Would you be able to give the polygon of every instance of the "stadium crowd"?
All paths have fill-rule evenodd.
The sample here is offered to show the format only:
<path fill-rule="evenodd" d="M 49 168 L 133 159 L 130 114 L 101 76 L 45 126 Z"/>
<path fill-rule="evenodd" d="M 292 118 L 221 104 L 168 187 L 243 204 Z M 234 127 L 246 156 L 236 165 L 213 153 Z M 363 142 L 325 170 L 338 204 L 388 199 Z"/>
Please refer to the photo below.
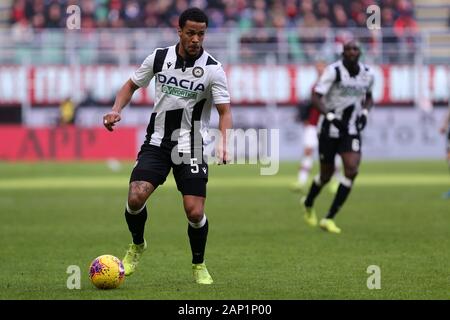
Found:
<path fill-rule="evenodd" d="M 413 6 L 410 0 L 354 0 L 350 1 L 338 0 L 286 0 L 280 1 L 256 0 L 128 0 L 14 0 L 12 4 L 10 23 L 13 25 L 17 23 L 28 24 L 34 28 L 58 28 L 65 27 L 65 20 L 67 16 L 64 9 L 71 5 L 79 5 L 82 13 L 82 28 L 105 27 L 117 28 L 156 27 L 176 27 L 178 22 L 177 17 L 182 11 L 191 6 L 196 6 L 204 10 L 208 13 L 210 29 L 229 27 L 237 27 L 243 29 L 254 27 L 271 27 L 275 28 L 294 27 L 331 27 L 342 28 L 366 26 L 366 8 L 372 4 L 378 4 L 382 9 L 383 25 L 389 24 L 400 31 L 406 26 L 416 27 L 413 17 Z"/>
<path fill-rule="evenodd" d="M 210 32 L 221 31 L 231 27 L 238 31 L 241 45 L 241 58 L 251 61 L 264 58 L 267 52 L 288 52 L 290 61 L 313 61 L 317 55 L 328 56 L 335 49 L 323 44 L 346 42 L 349 28 L 359 28 L 358 38 L 361 42 L 363 51 L 380 51 L 376 46 L 382 42 L 384 62 L 395 62 L 400 57 L 399 52 L 413 53 L 418 28 L 414 16 L 412 0 L 285 0 L 279 1 L 259 0 L 90 0 L 13 0 L 10 21 L 14 34 L 23 39 L 26 34 L 44 29 L 65 28 L 67 16 L 66 8 L 71 5 L 78 5 L 81 10 L 81 28 L 83 32 L 100 28 L 148 28 L 177 27 L 179 14 L 188 7 L 196 6 L 204 10 L 208 14 Z M 373 33 L 367 27 L 367 7 L 373 4 L 379 5 L 381 10 L 382 38 L 375 39 Z M 330 39 L 330 29 L 336 39 Z M 287 43 L 289 48 L 277 48 Z"/>

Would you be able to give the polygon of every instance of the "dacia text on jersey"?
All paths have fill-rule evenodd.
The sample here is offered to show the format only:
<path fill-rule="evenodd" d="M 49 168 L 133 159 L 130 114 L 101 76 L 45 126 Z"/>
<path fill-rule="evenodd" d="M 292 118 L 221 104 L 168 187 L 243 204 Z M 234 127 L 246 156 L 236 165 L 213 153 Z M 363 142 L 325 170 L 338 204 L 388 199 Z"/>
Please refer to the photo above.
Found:
<path fill-rule="evenodd" d="M 158 82 L 162 83 L 162 92 L 165 93 L 181 97 L 190 98 L 194 99 L 198 96 L 196 91 L 205 91 L 205 87 L 202 83 L 196 84 L 196 82 L 184 79 L 180 80 L 173 76 L 169 77 L 162 74 L 158 74 Z"/>
<path fill-rule="evenodd" d="M 367 86 L 360 86 L 356 85 L 352 86 L 353 85 L 347 85 L 339 84 L 339 90 L 341 90 L 340 95 L 343 96 L 359 96 L 363 95 L 367 92 L 368 88 Z"/>

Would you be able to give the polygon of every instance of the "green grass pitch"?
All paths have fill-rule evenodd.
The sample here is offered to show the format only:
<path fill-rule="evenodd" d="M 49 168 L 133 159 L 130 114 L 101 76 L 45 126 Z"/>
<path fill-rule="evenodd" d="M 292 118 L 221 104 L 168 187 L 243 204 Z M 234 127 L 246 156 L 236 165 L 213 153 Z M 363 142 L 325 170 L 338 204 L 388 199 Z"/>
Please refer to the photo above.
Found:
<path fill-rule="evenodd" d="M 103 163 L 78 163 L 0 164 L 0 236 L 1 248 L 0 299 L 224 299 L 450 299 L 450 201 L 440 197 L 450 188 L 448 170 L 444 161 L 400 162 L 366 162 L 362 165 L 352 193 L 335 221 L 344 231 L 341 235 L 332 235 L 306 225 L 300 212 L 299 196 L 289 191 L 289 184 L 295 180 L 297 163 L 283 163 L 276 176 L 260 176 L 258 167 L 247 165 L 210 166 L 210 178 L 206 210 L 210 225 L 206 256 L 207 265 L 215 281 L 212 286 L 200 286 L 193 283 L 191 272 L 191 257 L 187 234 L 187 224 L 180 196 L 171 177 L 150 199 L 146 235 L 149 247 L 134 275 L 126 279 L 120 288 L 108 291 L 97 290 L 88 280 L 88 267 L 92 259 L 102 254 L 112 254 L 122 258 L 131 239 L 123 216 L 131 163 L 124 163 L 121 170 L 113 172 Z M 67 268 L 70 264 L 81 267 L 81 290 L 70 290 L 66 288 Z M 367 285 L 367 267 L 375 264 L 381 268 L 381 290 L 368 290 Z M 324 189 L 315 203 L 319 217 L 323 216 L 333 197 Z"/>

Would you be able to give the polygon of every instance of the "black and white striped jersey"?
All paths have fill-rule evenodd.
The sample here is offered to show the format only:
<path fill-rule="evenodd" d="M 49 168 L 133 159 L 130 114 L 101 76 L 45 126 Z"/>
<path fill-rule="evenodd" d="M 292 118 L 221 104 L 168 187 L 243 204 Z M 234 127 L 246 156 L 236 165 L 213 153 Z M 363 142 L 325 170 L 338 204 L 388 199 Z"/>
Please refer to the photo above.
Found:
<path fill-rule="evenodd" d="M 202 148 L 202 140 L 206 140 L 212 104 L 219 104 L 230 103 L 230 98 L 227 87 L 226 76 L 221 64 L 203 49 L 197 59 L 185 60 L 178 54 L 178 44 L 165 48 L 159 48 L 149 55 L 130 78 L 138 87 L 147 87 L 154 76 L 155 78 L 155 99 L 154 106 L 147 129 L 146 144 L 172 149 L 177 144 L 179 152 L 186 153 L 192 152 L 196 149 Z M 200 137 L 200 143 L 194 143 L 194 138 L 197 142 Z"/>
<path fill-rule="evenodd" d="M 354 135 L 358 133 L 356 126 L 356 120 L 362 110 L 362 104 L 367 93 L 372 91 L 374 80 L 374 75 L 368 67 L 359 62 L 359 73 L 355 76 L 351 76 L 341 60 L 338 61 L 329 65 L 324 71 L 314 89 L 315 92 L 323 95 L 323 100 L 327 111 L 333 111 L 338 119 L 348 126 L 348 133 Z M 321 115 L 318 126 L 319 132 L 328 134 L 331 137 L 339 137 L 339 132 L 337 128 L 326 120 L 323 114 Z"/>

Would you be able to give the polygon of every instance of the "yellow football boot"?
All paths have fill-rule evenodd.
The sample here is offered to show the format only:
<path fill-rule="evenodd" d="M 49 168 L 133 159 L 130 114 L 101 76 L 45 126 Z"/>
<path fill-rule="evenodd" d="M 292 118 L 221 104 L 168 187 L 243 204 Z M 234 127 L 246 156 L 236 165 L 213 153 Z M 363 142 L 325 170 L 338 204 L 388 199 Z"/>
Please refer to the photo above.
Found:
<path fill-rule="evenodd" d="M 327 219 L 323 218 L 325 219 L 321 219 L 319 226 L 324 230 L 329 232 L 339 234 L 341 233 L 341 229 L 336 226 L 335 222 L 331 219 Z"/>
<path fill-rule="evenodd" d="M 194 279 L 196 283 L 201 284 L 212 284 L 213 280 L 208 271 L 204 262 L 199 264 L 192 264 L 192 267 Z"/>
<path fill-rule="evenodd" d="M 317 218 L 316 213 L 313 207 L 306 207 L 304 203 L 306 199 L 306 197 L 302 197 L 300 201 L 304 215 L 304 219 L 308 225 L 309 225 L 313 227 L 317 226 Z"/>
<path fill-rule="evenodd" d="M 139 245 L 134 244 L 130 244 L 129 248 L 127 251 L 125 256 L 122 261 L 124 266 L 125 271 L 125 275 L 128 276 L 134 273 L 141 257 L 143 253 L 147 248 L 147 244 L 144 238 L 144 243 Z"/>
<path fill-rule="evenodd" d="M 290 186 L 290 190 L 293 192 L 298 193 L 305 194 L 307 190 L 307 186 L 306 184 L 302 184 L 298 182 L 293 182 Z"/>

